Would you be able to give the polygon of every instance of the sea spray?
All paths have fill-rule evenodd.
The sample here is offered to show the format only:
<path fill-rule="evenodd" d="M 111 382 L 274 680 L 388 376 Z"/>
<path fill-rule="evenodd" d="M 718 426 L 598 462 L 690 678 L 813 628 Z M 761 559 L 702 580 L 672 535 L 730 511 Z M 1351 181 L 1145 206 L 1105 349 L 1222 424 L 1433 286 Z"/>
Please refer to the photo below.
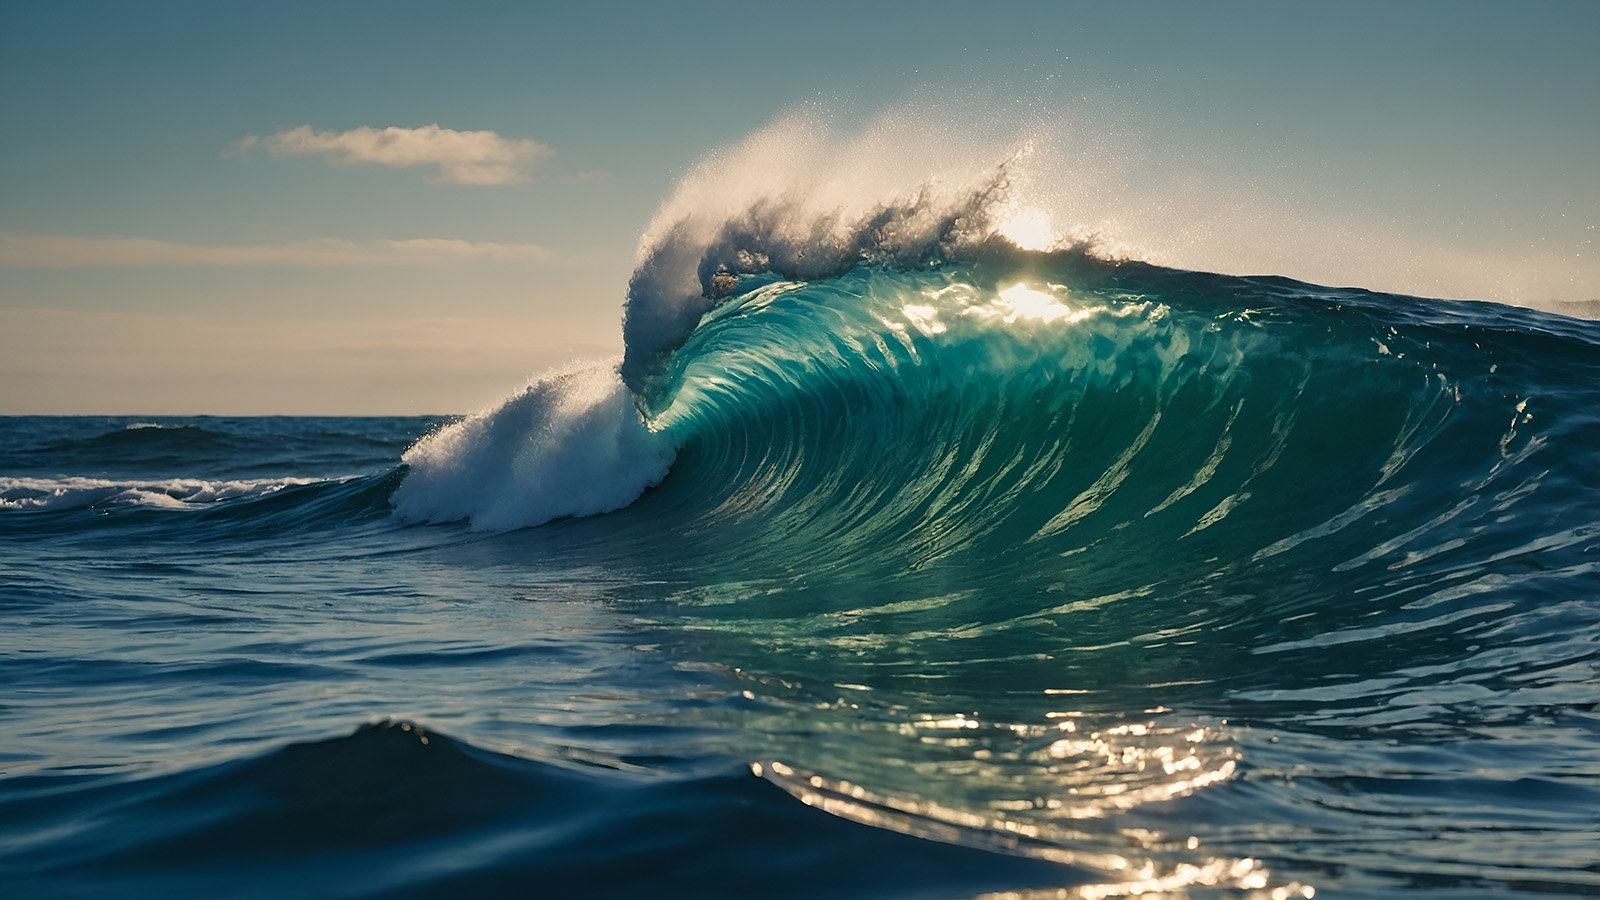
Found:
<path fill-rule="evenodd" d="M 617 376 L 615 360 L 549 372 L 497 406 L 447 426 L 415 444 L 403 457 L 411 472 L 394 497 L 395 510 L 408 521 L 439 523 L 467 519 L 476 530 L 503 530 L 533 526 L 559 517 L 592 515 L 624 507 L 663 478 L 674 458 L 673 447 L 646 426 L 628 391 Z"/>
<path fill-rule="evenodd" d="M 757 133 L 729 153 L 709 158 L 683 179 L 642 238 L 625 308 L 623 377 L 649 412 L 662 409 L 654 377 L 707 313 L 738 291 L 741 277 L 771 275 L 810 281 L 842 275 L 865 261 L 906 269 L 934 264 L 961 248 L 975 246 L 997 233 L 996 215 L 1005 209 L 1012 163 L 1027 147 L 1001 143 L 979 149 L 946 141 L 885 140 L 886 124 L 854 135 L 839 135 L 812 117 L 795 115 Z"/>

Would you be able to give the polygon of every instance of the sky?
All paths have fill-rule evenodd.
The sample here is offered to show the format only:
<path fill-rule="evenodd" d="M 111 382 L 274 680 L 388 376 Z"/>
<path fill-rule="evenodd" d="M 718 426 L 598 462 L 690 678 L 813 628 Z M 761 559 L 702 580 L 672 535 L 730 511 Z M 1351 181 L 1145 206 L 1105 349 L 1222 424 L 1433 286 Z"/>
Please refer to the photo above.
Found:
<path fill-rule="evenodd" d="M 1075 151 L 1059 157 L 1101 190 L 1052 196 L 1054 223 L 1122 229 L 1123 240 L 1157 263 L 1579 312 L 1600 298 L 1600 53 L 1600 3 L 940 3 L 517 3 L 11 3 L 0 6 L 0 414 L 464 414 L 494 403 L 549 367 L 621 353 L 621 309 L 640 237 L 677 182 L 699 162 L 798 109 L 820 109 L 844 124 L 920 115 L 1018 122 Z"/>

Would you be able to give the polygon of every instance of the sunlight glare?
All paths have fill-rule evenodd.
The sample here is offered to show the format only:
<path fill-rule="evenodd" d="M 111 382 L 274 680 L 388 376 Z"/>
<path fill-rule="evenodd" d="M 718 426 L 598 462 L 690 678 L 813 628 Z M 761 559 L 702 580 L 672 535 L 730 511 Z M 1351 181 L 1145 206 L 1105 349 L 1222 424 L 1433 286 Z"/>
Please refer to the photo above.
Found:
<path fill-rule="evenodd" d="M 1042 251 L 1050 248 L 1056 241 L 1050 217 L 1044 212 L 1036 208 L 1028 208 L 1018 212 L 1001 224 L 998 230 L 1001 235 L 1023 250 Z"/>
<path fill-rule="evenodd" d="M 1009 307 L 1009 314 L 1004 316 L 1007 323 L 1023 318 L 1046 322 L 1050 322 L 1067 318 L 1072 315 L 1072 310 L 1050 294 L 1030 288 L 1020 282 L 999 292 L 998 304 Z"/>

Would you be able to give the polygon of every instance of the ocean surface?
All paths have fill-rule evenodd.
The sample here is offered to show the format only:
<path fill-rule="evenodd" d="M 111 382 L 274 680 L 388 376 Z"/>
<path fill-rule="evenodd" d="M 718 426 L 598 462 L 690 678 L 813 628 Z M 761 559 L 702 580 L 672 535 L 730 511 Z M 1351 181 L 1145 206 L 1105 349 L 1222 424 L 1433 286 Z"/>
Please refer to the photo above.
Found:
<path fill-rule="evenodd" d="M 604 897 L 701 898 L 1504 897 L 1600 894 L 1600 322 L 1522 309 L 1160 268 L 1068 243 L 1025 251 L 972 202 L 884 208 L 852 221 L 796 230 L 792 210 L 672 220 L 646 238 L 626 303 L 625 356 L 546 374 L 496 407 L 466 418 L 8 418 L 0 422 L 0 877 L 5 897 Z"/>

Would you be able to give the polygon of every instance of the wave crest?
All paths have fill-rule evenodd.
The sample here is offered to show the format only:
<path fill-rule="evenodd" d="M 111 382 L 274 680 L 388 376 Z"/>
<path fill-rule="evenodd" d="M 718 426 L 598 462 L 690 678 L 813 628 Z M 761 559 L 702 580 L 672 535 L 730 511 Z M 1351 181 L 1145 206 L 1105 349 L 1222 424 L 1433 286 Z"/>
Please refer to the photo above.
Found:
<path fill-rule="evenodd" d="M 1007 139 L 977 149 L 951 136 L 912 142 L 885 123 L 843 138 L 820 116 L 796 113 L 755 134 L 729 152 L 709 158 L 682 181 L 642 239 L 636 269 L 630 281 L 623 328 L 626 350 L 620 373 L 648 409 L 659 410 L 653 379 L 661 373 L 665 356 L 683 343 L 705 314 L 745 288 L 742 277 L 767 275 L 809 281 L 838 277 L 864 262 L 904 270 L 935 265 L 996 238 L 1010 209 L 1015 167 L 1031 151 L 1025 139 Z"/>

